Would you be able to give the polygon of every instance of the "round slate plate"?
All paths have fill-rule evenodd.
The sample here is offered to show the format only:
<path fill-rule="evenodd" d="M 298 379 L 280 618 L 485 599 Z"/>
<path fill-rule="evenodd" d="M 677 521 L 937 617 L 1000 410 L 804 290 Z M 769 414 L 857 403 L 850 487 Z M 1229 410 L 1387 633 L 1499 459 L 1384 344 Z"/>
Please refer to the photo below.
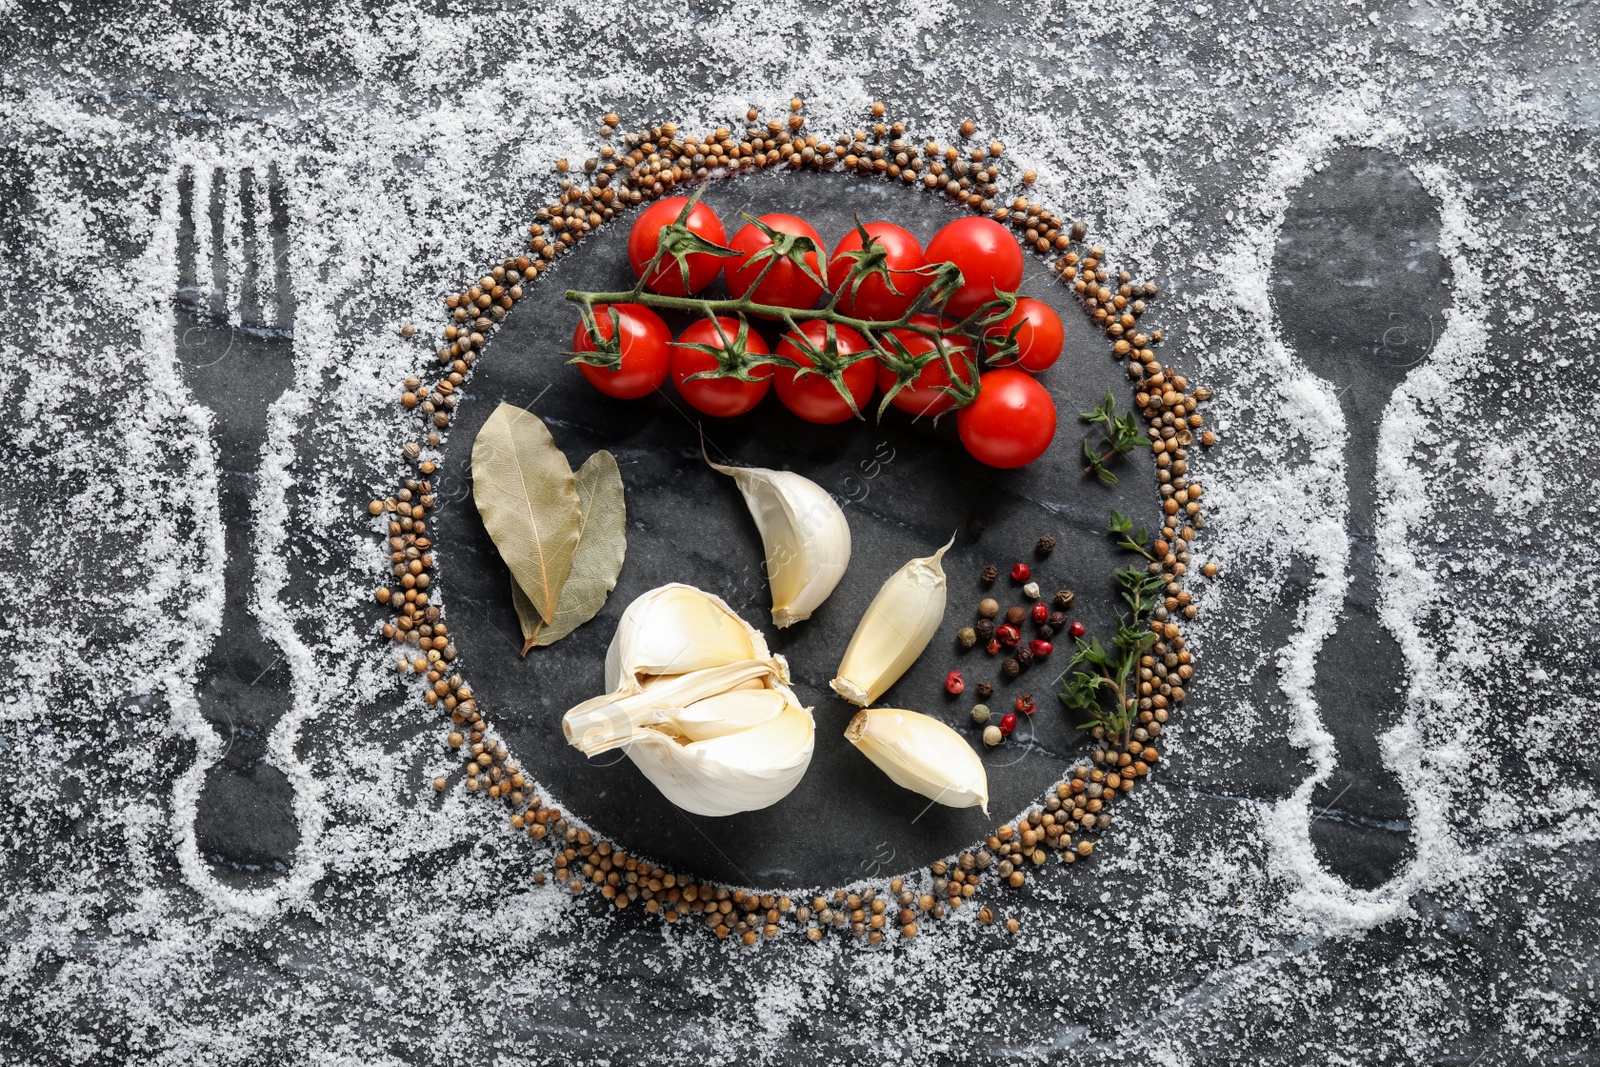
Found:
<path fill-rule="evenodd" d="M 469 379 L 447 443 L 434 520 L 438 591 L 460 658 L 457 664 L 513 756 L 549 793 L 546 801 L 580 817 L 626 851 L 691 876 L 753 886 L 822 887 L 910 868 L 970 846 L 998 822 L 1033 803 L 1084 751 L 1083 735 L 1054 696 L 1069 655 L 1064 634 L 1054 655 L 1003 685 L 999 657 L 957 649 L 955 633 L 973 622 L 985 563 L 1002 568 L 992 593 L 1004 606 L 1025 601 L 1005 572 L 1014 561 L 1028 561 L 1046 594 L 1067 587 L 1079 594 L 1072 616 L 1108 640 L 1119 606 L 1110 572 L 1130 561 L 1104 534 L 1112 507 L 1157 526 L 1158 498 L 1149 451 L 1119 461 L 1120 483 L 1110 487 L 1081 472 L 1080 443 L 1089 429 L 1079 418 L 1110 390 L 1127 407 L 1128 379 L 1104 337 L 1039 258 L 1030 256 L 1025 294 L 1050 302 L 1066 324 L 1066 350 L 1044 379 L 1059 406 L 1059 432 L 1048 455 L 1023 470 L 1004 472 L 980 466 L 959 445 L 952 415 L 936 426 L 892 410 L 882 420 L 816 428 L 789 415 L 772 395 L 751 414 L 732 420 L 701 419 L 669 386 L 649 399 L 621 403 L 598 394 L 565 359 L 577 315 L 564 290 L 616 291 L 633 285 L 624 249 L 630 217 L 600 228 L 531 287 L 486 348 Z M 621 613 L 637 595 L 669 581 L 692 584 L 724 598 L 789 660 L 797 696 L 814 710 L 817 732 L 814 762 L 796 791 L 771 808 L 725 818 L 696 817 L 674 807 L 619 753 L 588 761 L 564 742 L 560 720 L 567 708 L 603 691 L 603 658 Z M 470 495 L 470 452 L 477 431 L 502 400 L 543 417 L 574 468 L 598 448 L 617 456 L 626 490 L 629 550 L 619 584 L 600 615 L 561 642 L 523 656 L 507 571 L 482 526 Z M 989 767 L 990 811 L 948 809 L 897 787 L 842 738 L 854 710 L 827 688 L 858 619 L 883 581 L 909 559 L 929 554 L 955 534 L 956 542 L 944 560 L 950 595 L 944 623 L 921 659 L 879 703 L 938 715 L 968 738 Z M 849 573 L 813 618 L 781 632 L 771 627 L 760 537 L 732 480 L 709 469 L 700 458 L 702 424 L 708 452 L 721 463 L 796 470 L 839 497 L 852 530 Z M 791 212 L 811 220 L 830 246 L 861 220 L 892 219 L 925 241 L 961 211 L 940 197 L 840 174 L 747 175 L 713 182 L 703 196 L 734 232 L 741 212 Z M 986 751 L 969 717 L 975 682 L 994 680 L 996 714 L 1028 691 L 1041 709 L 1004 746 Z M 961 699 L 944 693 L 945 673 L 962 667 L 970 687 Z M 1057 538 L 1055 553 L 1041 562 L 1032 549 L 1041 533 Z M 988 525 L 976 541 L 964 530 L 972 514 Z"/>

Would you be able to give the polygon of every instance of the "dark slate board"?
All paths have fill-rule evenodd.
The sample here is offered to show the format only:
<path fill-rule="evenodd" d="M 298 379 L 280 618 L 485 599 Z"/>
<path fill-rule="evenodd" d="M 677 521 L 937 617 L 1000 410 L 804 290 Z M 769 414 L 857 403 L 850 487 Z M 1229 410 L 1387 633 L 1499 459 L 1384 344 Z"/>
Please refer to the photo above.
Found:
<path fill-rule="evenodd" d="M 893 410 L 884 420 L 817 428 L 792 417 L 771 394 L 754 412 L 734 420 L 703 420 L 670 388 L 639 402 L 605 399 L 563 361 L 578 316 L 563 295 L 566 289 L 615 290 L 632 285 L 624 248 L 629 218 L 604 226 L 532 286 L 487 347 L 469 379 L 446 446 L 435 520 L 439 593 L 461 658 L 458 665 L 514 757 L 553 793 L 550 801 L 581 817 L 626 850 L 686 873 L 745 885 L 826 886 L 923 863 L 975 843 L 990 826 L 1032 803 L 1082 755 L 1086 741 L 1053 695 L 1068 658 L 1063 634 L 1052 657 L 997 690 L 989 704 L 999 712 L 1028 691 L 1041 708 L 1006 745 L 987 753 L 991 814 L 942 807 L 893 785 L 841 737 L 853 709 L 827 688 L 857 621 L 883 580 L 910 558 L 926 555 L 957 534 L 945 563 L 950 595 L 945 620 L 924 656 L 879 703 L 938 715 L 984 749 L 969 716 L 973 690 L 958 700 L 942 690 L 945 672 L 961 666 L 970 682 L 1000 679 L 1000 657 L 958 650 L 954 634 L 974 620 L 983 565 L 1029 561 L 1046 594 L 1067 587 L 1079 593 L 1073 616 L 1102 637 L 1111 633 L 1117 602 L 1109 574 L 1129 561 L 1103 533 L 1112 506 L 1156 525 L 1158 499 L 1149 452 L 1121 462 L 1122 480 L 1111 488 L 1081 472 L 1080 442 L 1089 430 L 1077 414 L 1094 406 L 1109 388 L 1128 405 L 1128 380 L 1105 338 L 1036 256 L 1024 292 L 1054 305 L 1067 327 L 1066 351 L 1044 378 L 1059 406 L 1058 438 L 1045 458 L 1022 470 L 1001 473 L 966 456 L 950 416 L 933 426 Z M 564 742 L 560 722 L 565 709 L 603 691 L 603 658 L 621 613 L 636 596 L 667 582 L 687 582 L 723 597 L 789 659 L 799 697 L 815 711 L 817 738 L 814 760 L 800 787 L 774 807 L 726 818 L 691 816 L 666 802 L 630 762 L 616 753 L 588 761 Z M 598 617 L 559 644 L 522 657 L 508 574 L 479 521 L 470 493 L 470 452 L 477 431 L 502 400 L 529 408 L 544 418 L 574 467 L 602 447 L 617 455 L 627 493 L 629 548 L 620 584 Z M 847 578 L 812 619 L 781 632 L 771 627 L 760 537 L 731 479 L 711 471 L 699 457 L 702 421 L 710 454 L 722 462 L 800 471 L 845 501 L 854 547 Z M 940 197 L 840 175 L 787 174 L 742 177 L 713 182 L 703 197 L 735 231 L 740 212 L 790 211 L 812 220 L 830 246 L 860 218 L 896 220 L 925 241 L 960 210 Z M 1004 573 L 993 589 L 1002 606 L 1024 600 Z M 1060 545 L 1046 562 L 1034 558 L 1034 541 L 1048 532 Z M 964 530 L 970 515 L 981 515 L 988 528 L 976 541 Z"/>

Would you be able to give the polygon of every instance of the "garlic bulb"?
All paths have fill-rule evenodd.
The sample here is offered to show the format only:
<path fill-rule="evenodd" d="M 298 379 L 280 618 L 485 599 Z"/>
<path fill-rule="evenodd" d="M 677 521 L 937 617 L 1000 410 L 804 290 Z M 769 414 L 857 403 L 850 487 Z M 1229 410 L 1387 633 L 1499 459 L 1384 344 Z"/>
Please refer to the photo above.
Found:
<path fill-rule="evenodd" d="M 740 468 L 710 463 L 715 470 L 733 477 L 756 523 L 764 544 L 767 574 L 773 596 L 772 617 L 775 626 L 782 629 L 807 618 L 830 595 L 844 575 L 851 551 L 851 534 L 843 512 L 831 496 L 816 483 L 793 472 L 756 468 Z"/>
<path fill-rule="evenodd" d="M 788 668 L 783 656 L 770 654 L 762 635 L 739 618 L 722 599 L 687 585 L 672 584 L 644 593 L 626 608 L 607 655 L 606 676 L 609 692 L 569 709 L 562 722 L 567 741 L 589 757 L 620 748 L 669 800 L 686 811 L 716 817 L 769 806 L 791 791 L 808 768 L 814 745 L 814 720 L 788 687 Z"/>
<path fill-rule="evenodd" d="M 924 650 L 942 621 L 946 600 L 946 582 L 941 563 L 943 555 L 952 546 L 954 537 L 931 556 L 911 560 L 884 583 L 864 614 L 851 639 L 831 686 L 840 697 L 863 708 L 873 702 L 898 680 Z"/>
<path fill-rule="evenodd" d="M 848 724 L 844 736 L 897 784 L 944 805 L 958 808 L 980 806 L 987 816 L 988 789 L 985 769 L 980 759 L 959 733 L 935 718 L 909 710 L 874 708 L 858 712 Z"/>

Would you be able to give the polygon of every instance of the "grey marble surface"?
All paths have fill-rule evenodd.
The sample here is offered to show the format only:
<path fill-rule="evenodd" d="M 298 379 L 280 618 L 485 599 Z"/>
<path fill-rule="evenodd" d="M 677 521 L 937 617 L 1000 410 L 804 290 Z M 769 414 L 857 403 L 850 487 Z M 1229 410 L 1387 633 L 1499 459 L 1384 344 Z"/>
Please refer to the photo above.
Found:
<path fill-rule="evenodd" d="M 508 1062 L 1595 1063 L 1597 1042 L 1595 673 L 1584 621 L 1598 605 L 1581 553 L 1595 514 L 1583 442 L 1594 323 L 1595 12 L 1588 5 L 1356 5 L 1307 11 L 1212 3 L 1170 10 L 921 5 L 894 11 L 797 3 L 495 8 L 2 9 L 0 387 L 17 413 L 0 449 L 13 481 L 0 499 L 10 681 L 0 712 L 0 1061 L 21 1063 Z M 363 506 L 400 476 L 398 380 L 428 361 L 442 294 L 518 248 L 556 157 L 588 155 L 599 114 L 708 126 L 738 118 L 749 99 L 777 113 L 797 92 L 820 130 L 850 129 L 876 97 L 942 140 L 968 115 L 1041 176 L 1038 191 L 1165 292 L 1150 314 L 1171 361 L 1214 390 L 1223 446 L 1194 464 L 1214 503 L 1200 546 L 1223 565 L 1192 633 L 1201 672 L 1157 776 L 1123 812 L 1092 863 L 1056 869 L 996 906 L 1024 923 L 1012 939 L 963 918 L 884 951 L 787 937 L 747 954 L 531 883 L 549 861 L 482 804 L 427 784 L 452 766 L 431 718 L 370 636 L 381 558 Z M 658 401 L 644 415 L 594 402 L 547 366 L 570 327 L 553 289 L 537 291 L 490 347 L 441 453 L 440 591 L 472 677 L 513 748 L 562 804 L 658 859 L 692 860 L 695 827 L 629 819 L 645 786 L 625 767 L 588 768 L 553 740 L 553 716 L 599 676 L 582 666 L 630 595 L 672 576 L 683 545 L 696 580 L 741 592 L 753 620 L 766 602 L 693 543 L 701 523 L 655 494 L 672 455 L 736 553 L 755 559 L 756 540 L 735 497 L 695 465 L 692 428 Z M 500 397 L 546 407 L 568 451 L 617 450 L 641 520 L 622 585 L 602 619 L 552 651 L 564 669 L 531 684 L 459 476 L 468 436 Z M 1131 477 L 1111 495 L 1051 465 L 1021 479 L 932 478 L 953 451 L 948 432 L 887 424 L 896 457 L 851 512 L 862 563 L 881 570 L 940 541 L 982 499 L 992 530 L 952 554 L 952 583 L 1024 549 L 1048 517 L 1076 554 L 1053 563 L 1082 593 L 1104 548 L 1091 534 L 1110 500 L 1151 511 L 1154 484 Z M 914 811 L 832 762 L 783 817 L 712 829 L 711 876 L 805 886 L 918 870 L 977 835 L 971 817 L 899 827 Z M 712 444 L 739 462 L 768 462 L 794 448 L 836 480 L 879 444 L 876 429 L 828 439 L 770 418 L 719 428 Z M 952 209 L 917 193 L 796 176 L 715 190 L 713 199 L 816 198 L 823 218 L 892 195 L 925 234 Z M 871 583 L 783 643 L 832 741 L 845 711 L 823 694 L 828 657 Z M 1037 748 L 995 780 L 1004 815 L 1049 783 L 1076 741 L 1050 708 Z M 1065 414 L 1117 380 L 1091 332 L 1077 328 L 1054 386 Z M 618 270 L 600 234 L 549 280 Z M 930 658 L 904 684 L 908 701 L 934 698 L 942 664 Z"/>

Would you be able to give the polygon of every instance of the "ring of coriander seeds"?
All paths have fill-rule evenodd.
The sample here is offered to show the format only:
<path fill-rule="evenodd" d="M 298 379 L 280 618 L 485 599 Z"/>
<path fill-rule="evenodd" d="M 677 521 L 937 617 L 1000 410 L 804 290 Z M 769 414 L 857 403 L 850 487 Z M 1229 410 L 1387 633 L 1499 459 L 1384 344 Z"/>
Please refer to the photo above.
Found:
<path fill-rule="evenodd" d="M 1159 739 L 1171 711 L 1184 701 L 1194 668 L 1179 625 L 1198 611 L 1186 584 L 1195 532 L 1202 528 L 1201 485 L 1188 477 L 1189 448 L 1217 441 L 1196 408 L 1209 396 L 1156 358 L 1163 332 L 1139 324 L 1158 289 L 1106 266 L 1103 248 L 1084 245 L 1087 226 L 1065 220 L 1026 194 L 1036 175 L 1002 171 L 1003 144 L 975 141 L 976 124 L 965 120 L 952 143 L 917 142 L 875 102 L 870 126 L 827 139 L 806 130 L 802 101 L 794 99 L 786 116 L 763 121 L 752 107 L 741 130 L 721 127 L 702 136 L 684 135 L 674 122 L 622 134 L 618 115 L 605 115 L 598 152 L 578 166 L 557 162 L 559 197 L 536 213 L 526 253 L 506 259 L 445 302 L 447 314 L 435 370 L 406 377 L 399 402 L 422 423 L 420 436 L 402 446 L 408 470 L 391 497 L 369 502 L 369 518 L 386 539 L 394 576 L 376 589 L 375 600 L 389 611 L 376 630 L 431 712 L 447 716 L 446 744 L 461 756 L 465 789 L 505 807 L 508 827 L 550 851 L 550 871 L 534 875 L 540 885 L 555 877 L 577 897 L 595 885 L 608 910 L 640 909 L 671 923 L 694 920 L 716 936 L 751 945 L 789 931 L 819 942 L 831 932 L 873 945 L 916 936 L 927 922 L 975 906 L 980 922 L 1018 931 L 1019 920 L 997 916 L 1005 890 L 1019 888 L 1054 855 L 1064 865 L 1089 858 L 1117 803 L 1157 764 Z M 458 655 L 443 615 L 428 593 L 435 547 L 428 536 L 437 451 L 465 381 L 490 336 L 530 285 L 585 235 L 633 207 L 714 178 L 767 168 L 842 171 L 945 195 L 970 210 L 1010 226 L 1074 294 L 1127 370 L 1134 404 L 1156 459 L 1164 525 L 1151 541 L 1114 528 L 1142 557 L 1147 614 L 1134 619 L 1149 626 L 1127 688 L 1124 720 L 1093 727 L 1094 749 L 1029 810 L 1000 825 L 975 848 L 856 892 L 839 889 L 803 899 L 755 888 L 714 884 L 652 865 L 577 825 L 541 795 L 495 735 L 470 686 L 452 666 Z M 1010 201 L 999 197 L 1001 179 L 1020 180 L 1022 190 Z M 431 783 L 438 793 L 449 787 L 442 776 Z"/>

